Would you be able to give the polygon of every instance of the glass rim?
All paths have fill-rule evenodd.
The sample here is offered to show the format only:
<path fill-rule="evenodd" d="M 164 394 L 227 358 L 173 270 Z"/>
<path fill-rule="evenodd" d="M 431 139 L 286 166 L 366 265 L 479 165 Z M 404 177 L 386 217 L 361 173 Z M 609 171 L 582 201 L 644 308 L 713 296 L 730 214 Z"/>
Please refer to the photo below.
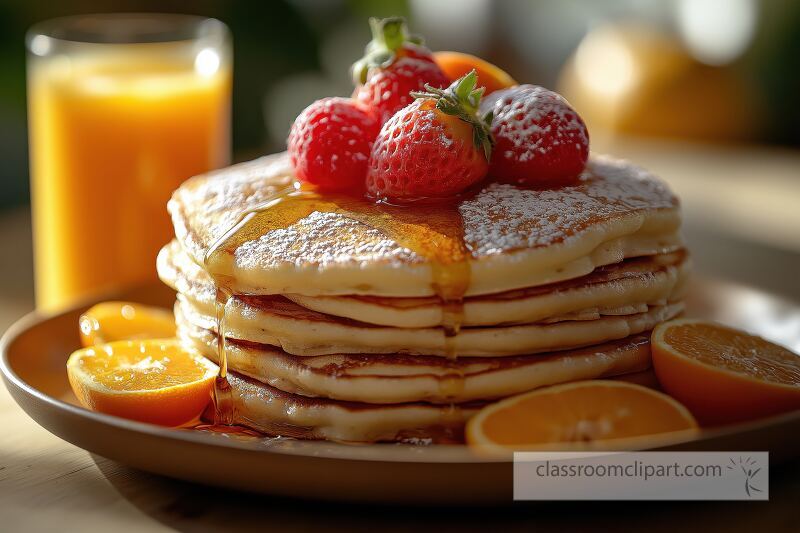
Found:
<path fill-rule="evenodd" d="M 95 14 L 73 15 L 49 19 L 33 24 L 26 33 L 25 41 L 27 50 L 34 53 L 37 40 L 45 39 L 63 45 L 100 46 L 117 46 L 151 44 L 164 44 L 196 41 L 202 39 L 227 40 L 229 35 L 228 27 L 219 19 L 197 15 L 164 13 L 99 13 Z M 120 28 L 112 29 L 97 23 L 109 23 L 129 25 L 123 36 L 119 34 Z M 130 24 L 139 24 L 140 28 L 131 28 Z"/>

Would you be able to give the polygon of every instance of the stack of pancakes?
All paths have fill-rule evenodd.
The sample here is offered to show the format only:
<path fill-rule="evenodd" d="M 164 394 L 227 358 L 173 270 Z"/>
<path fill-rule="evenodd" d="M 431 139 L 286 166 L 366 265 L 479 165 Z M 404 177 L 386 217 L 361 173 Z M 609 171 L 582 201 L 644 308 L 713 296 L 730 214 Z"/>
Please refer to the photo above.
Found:
<path fill-rule="evenodd" d="M 576 185 L 554 189 L 526 189 L 494 182 L 447 205 L 395 207 L 290 192 L 294 179 L 287 155 L 280 153 L 189 180 L 176 191 L 169 205 L 177 236 L 158 256 L 160 278 L 179 292 L 174 312 L 183 344 L 217 361 L 222 327 L 235 422 L 274 435 L 362 442 L 426 439 L 437 441 L 459 440 L 466 419 L 488 402 L 546 385 L 642 372 L 650 366 L 648 333 L 655 325 L 680 313 L 688 263 L 681 238 L 678 200 L 658 178 L 627 162 L 594 156 Z M 231 298 L 218 300 L 221 286 Z"/>

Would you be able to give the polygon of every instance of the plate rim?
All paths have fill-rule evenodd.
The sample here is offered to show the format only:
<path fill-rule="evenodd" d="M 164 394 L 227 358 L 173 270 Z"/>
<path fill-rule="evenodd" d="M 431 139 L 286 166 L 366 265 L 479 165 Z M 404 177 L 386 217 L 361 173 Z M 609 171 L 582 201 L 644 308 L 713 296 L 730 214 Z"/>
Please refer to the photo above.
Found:
<path fill-rule="evenodd" d="M 29 330 L 59 316 L 74 313 L 101 300 L 95 297 L 57 312 L 48 313 L 34 310 L 17 319 L 0 337 L 0 372 L 15 403 L 36 423 L 52 433 L 50 429 L 42 424 L 28 412 L 18 399 L 12 388 L 36 402 L 44 403 L 52 409 L 66 411 L 69 415 L 85 419 L 94 424 L 108 425 L 120 430 L 144 434 L 156 438 L 182 441 L 194 446 L 209 446 L 222 449 L 233 449 L 244 452 L 313 457 L 317 459 L 336 460 L 349 460 L 363 462 L 424 463 L 440 464 L 447 463 L 476 464 L 511 463 L 512 459 L 508 456 L 496 457 L 475 454 L 466 444 L 425 446 L 426 453 L 416 456 L 415 450 L 419 451 L 421 447 L 413 444 L 352 444 L 323 441 L 303 441 L 303 445 L 296 448 L 264 446 L 262 441 L 258 441 L 259 448 L 252 442 L 244 442 L 233 439 L 218 439 L 211 435 L 159 426 L 92 411 L 63 401 L 51 396 L 28 383 L 14 371 L 9 360 L 9 349 L 18 338 Z M 702 442 L 800 420 L 800 410 L 721 427 L 701 430 L 700 434 L 693 438 L 664 439 L 657 446 L 648 449 L 660 449 Z M 800 308 L 800 304 L 765 290 L 729 280 L 695 277 L 695 282 L 711 283 L 737 290 L 753 291 L 770 297 L 792 307 Z M 377 447 L 396 453 L 379 453 L 375 456 L 362 453 L 366 447 L 376 451 Z M 139 285 L 132 285 L 120 289 L 116 294 L 127 293 Z"/>

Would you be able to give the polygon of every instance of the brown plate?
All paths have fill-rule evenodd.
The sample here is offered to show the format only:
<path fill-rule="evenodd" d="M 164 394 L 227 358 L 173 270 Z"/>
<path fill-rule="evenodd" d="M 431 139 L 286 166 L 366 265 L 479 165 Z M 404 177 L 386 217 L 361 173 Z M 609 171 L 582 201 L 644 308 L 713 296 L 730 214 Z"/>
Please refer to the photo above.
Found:
<path fill-rule="evenodd" d="M 77 328 L 78 317 L 86 305 L 54 316 L 28 315 L 7 331 L 0 342 L 2 357 L 0 365 L 5 383 L 18 404 L 38 423 L 58 437 L 94 453 L 149 472 L 214 485 L 283 495 L 342 500 L 435 503 L 486 503 L 510 500 L 512 491 L 512 464 L 507 460 L 492 460 L 474 456 L 466 446 L 355 445 L 275 439 L 241 440 L 230 436 L 164 428 L 92 412 L 77 406 L 66 379 L 65 362 L 71 352 L 80 346 Z M 762 292 L 726 282 L 696 281 L 690 289 L 690 315 L 706 317 L 765 336 L 800 352 L 800 306 Z M 772 463 L 797 455 L 800 448 L 800 411 L 749 423 L 706 431 L 699 438 L 681 442 L 665 442 L 659 449 L 770 451 Z M 163 287 L 154 285 L 124 291 L 109 298 L 170 306 L 175 295 Z"/>

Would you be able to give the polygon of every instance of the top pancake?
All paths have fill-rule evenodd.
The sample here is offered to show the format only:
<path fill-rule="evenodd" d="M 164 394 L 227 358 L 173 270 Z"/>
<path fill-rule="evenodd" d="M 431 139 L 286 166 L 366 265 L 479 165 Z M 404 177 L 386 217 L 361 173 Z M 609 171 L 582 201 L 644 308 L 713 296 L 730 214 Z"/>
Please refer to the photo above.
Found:
<path fill-rule="evenodd" d="M 578 185 L 554 189 L 522 189 L 511 185 L 492 183 L 452 205 L 452 218 L 433 209 L 361 207 L 352 202 L 328 202 L 326 207 L 253 233 L 223 250 L 207 265 L 215 276 L 226 276 L 234 292 L 256 294 L 294 293 L 308 296 L 356 294 L 399 297 L 421 297 L 441 294 L 441 285 L 457 275 L 466 286 L 460 291 L 466 295 L 488 294 L 540 285 L 585 275 L 601 265 L 619 262 L 624 258 L 670 252 L 680 248 L 678 200 L 659 179 L 631 163 L 593 155 Z M 208 251 L 248 211 L 268 201 L 293 182 L 292 170 L 286 154 L 277 154 L 190 179 L 175 192 L 169 204 L 178 242 L 197 264 L 203 265 Z M 282 216 L 274 207 L 265 216 Z"/>

